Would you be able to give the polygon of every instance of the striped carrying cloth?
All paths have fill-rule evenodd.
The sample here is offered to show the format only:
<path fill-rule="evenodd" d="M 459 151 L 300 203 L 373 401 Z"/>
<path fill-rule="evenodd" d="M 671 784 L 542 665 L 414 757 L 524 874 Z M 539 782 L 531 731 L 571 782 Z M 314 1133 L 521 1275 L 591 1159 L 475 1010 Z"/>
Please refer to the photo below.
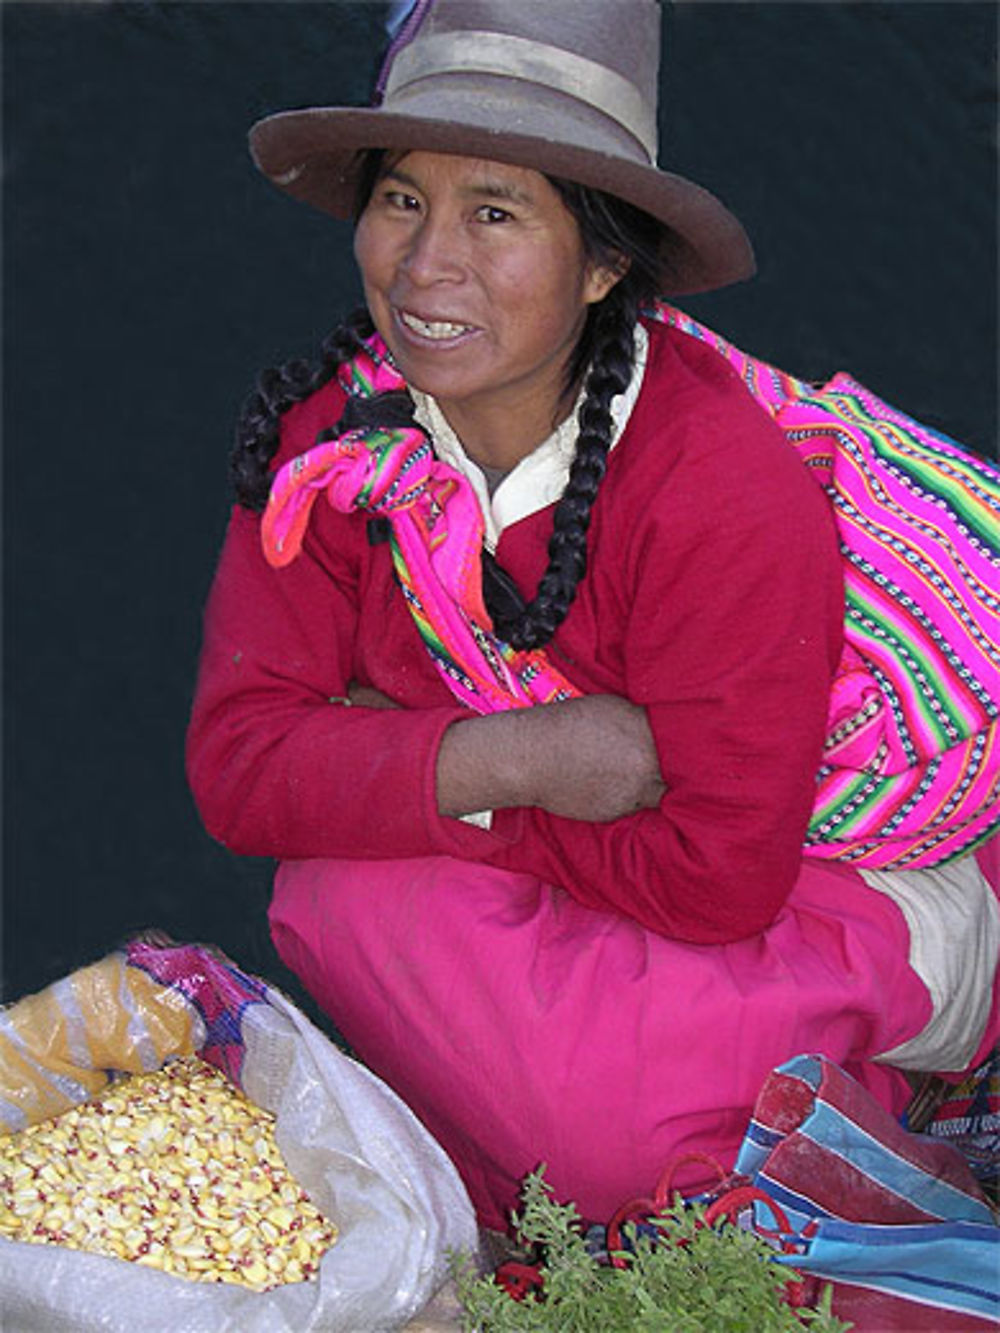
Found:
<path fill-rule="evenodd" d="M 716 349 L 737 371 L 760 406 L 770 414 L 830 498 L 841 544 L 846 594 L 845 649 L 833 687 L 823 765 L 806 845 L 811 854 L 884 869 L 918 868 L 947 860 L 982 843 L 1000 824 L 1000 577 L 1000 476 L 993 467 L 883 402 L 844 372 L 821 387 L 811 386 L 743 353 L 678 310 L 661 303 L 655 316 Z"/>
<path fill-rule="evenodd" d="M 1000 826 L 1000 589 L 1000 476 L 993 467 L 887 405 L 843 372 L 818 389 L 740 351 L 683 313 L 661 302 L 650 315 L 711 346 L 730 363 L 830 498 L 841 543 L 846 593 L 845 647 L 831 692 L 824 759 L 805 847 L 813 855 L 880 869 L 920 868 L 948 860 L 981 845 Z M 390 521 L 395 570 L 422 638 L 447 684 L 459 700 L 480 713 L 570 698 L 579 692 L 554 669 L 543 651 L 518 652 L 495 636 L 483 603 L 479 560 L 484 523 L 467 479 L 435 458 L 422 431 L 407 429 L 352 432 L 292 460 L 277 473 L 262 524 L 262 541 L 268 562 L 281 567 L 298 555 L 314 500 L 322 490 L 334 508 L 383 513 Z M 406 387 L 377 335 L 338 374 L 346 392 L 365 397 Z"/>

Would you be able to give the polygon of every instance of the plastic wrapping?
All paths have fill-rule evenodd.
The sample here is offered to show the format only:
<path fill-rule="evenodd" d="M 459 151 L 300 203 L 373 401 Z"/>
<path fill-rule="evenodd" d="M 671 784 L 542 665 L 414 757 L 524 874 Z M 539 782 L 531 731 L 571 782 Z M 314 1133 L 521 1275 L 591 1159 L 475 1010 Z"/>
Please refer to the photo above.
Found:
<path fill-rule="evenodd" d="M 142 944 L 86 970 L 83 987 L 66 980 L 0 1014 L 0 1079 L 36 1070 L 27 1095 L 16 1096 L 25 1084 L 0 1083 L 0 1101 L 33 1122 L 56 1095 L 74 1102 L 73 1084 L 91 1096 L 110 1071 L 157 1068 L 168 1056 L 198 1050 L 240 1084 L 250 1099 L 276 1115 L 275 1137 L 289 1167 L 319 1208 L 339 1226 L 339 1241 L 324 1255 L 316 1281 L 281 1286 L 262 1293 L 230 1284 L 195 1282 L 124 1261 L 56 1246 L 0 1240 L 0 1305 L 4 1328 L 21 1333 L 88 1333 L 95 1330 L 154 1333 L 366 1333 L 399 1328 L 418 1312 L 447 1277 L 449 1251 L 475 1251 L 478 1236 L 471 1205 L 452 1163 L 404 1104 L 378 1079 L 335 1047 L 287 998 L 198 947 L 156 950 Z M 70 1057 L 86 1053 L 109 1062 L 74 1074 Z M 80 996 L 89 996 L 90 1010 L 79 1008 Z"/>

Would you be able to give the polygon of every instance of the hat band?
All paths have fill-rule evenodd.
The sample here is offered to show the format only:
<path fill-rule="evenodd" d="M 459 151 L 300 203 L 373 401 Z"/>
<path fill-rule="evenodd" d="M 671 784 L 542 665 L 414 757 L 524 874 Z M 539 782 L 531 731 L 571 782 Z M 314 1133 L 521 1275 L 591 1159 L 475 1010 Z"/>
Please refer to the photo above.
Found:
<path fill-rule="evenodd" d="M 587 103 L 629 132 L 640 144 L 650 163 L 656 162 L 657 132 L 655 115 L 634 84 L 611 69 L 564 49 L 507 34 L 484 31 L 466 30 L 420 37 L 404 48 L 394 58 L 385 90 L 385 102 L 415 81 L 439 75 L 477 73 L 517 79 L 553 89 Z"/>

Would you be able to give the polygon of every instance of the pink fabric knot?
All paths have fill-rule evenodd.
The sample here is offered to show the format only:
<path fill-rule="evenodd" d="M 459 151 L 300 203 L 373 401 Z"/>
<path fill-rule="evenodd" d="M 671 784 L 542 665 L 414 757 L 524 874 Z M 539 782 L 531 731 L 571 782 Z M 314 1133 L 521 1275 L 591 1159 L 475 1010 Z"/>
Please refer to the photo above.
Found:
<path fill-rule="evenodd" d="M 346 514 L 358 508 L 376 512 L 400 511 L 416 502 L 434 473 L 444 467 L 436 461 L 424 433 L 415 428 L 373 429 L 362 428 L 349 432 L 335 440 L 321 443 L 286 463 L 276 474 L 262 522 L 261 537 L 266 560 L 275 568 L 287 565 L 299 554 L 315 500 L 322 491 L 333 508 Z"/>
<path fill-rule="evenodd" d="M 415 623 L 435 664 L 456 697 L 477 711 L 485 712 L 572 697 L 578 691 L 538 652 L 517 652 L 495 638 L 482 595 L 481 553 L 484 522 L 476 495 L 466 477 L 435 457 L 428 438 L 416 427 L 356 429 L 290 460 L 276 474 L 261 525 L 261 542 L 267 562 L 277 569 L 291 563 L 300 553 L 314 503 L 322 491 L 332 508 L 344 514 L 359 510 L 385 515 L 390 519 L 393 565 Z"/>

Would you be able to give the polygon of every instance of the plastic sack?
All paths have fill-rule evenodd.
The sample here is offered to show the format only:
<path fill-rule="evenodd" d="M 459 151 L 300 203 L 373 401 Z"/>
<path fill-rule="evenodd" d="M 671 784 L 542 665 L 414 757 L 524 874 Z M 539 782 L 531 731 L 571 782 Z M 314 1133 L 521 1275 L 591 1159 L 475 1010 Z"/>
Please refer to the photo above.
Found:
<path fill-rule="evenodd" d="M 477 1232 L 472 1206 L 451 1161 L 403 1103 L 379 1079 L 338 1049 L 284 996 L 198 945 L 157 948 L 139 942 L 0 1013 L 0 1117 L 10 1129 L 45 1118 L 95 1094 L 114 1073 L 157 1070 L 169 1057 L 197 1052 L 231 1076 L 251 1100 L 276 1115 L 275 1137 L 290 1170 L 317 1205 L 339 1227 L 339 1239 L 322 1258 L 317 1279 L 260 1292 L 231 1284 L 195 1282 L 126 1261 L 56 1246 L 0 1240 L 0 1305 L 3 1327 L 21 1333 L 134 1333 L 353 1333 L 399 1328 L 422 1309 L 448 1275 L 448 1252 L 477 1249 Z"/>

